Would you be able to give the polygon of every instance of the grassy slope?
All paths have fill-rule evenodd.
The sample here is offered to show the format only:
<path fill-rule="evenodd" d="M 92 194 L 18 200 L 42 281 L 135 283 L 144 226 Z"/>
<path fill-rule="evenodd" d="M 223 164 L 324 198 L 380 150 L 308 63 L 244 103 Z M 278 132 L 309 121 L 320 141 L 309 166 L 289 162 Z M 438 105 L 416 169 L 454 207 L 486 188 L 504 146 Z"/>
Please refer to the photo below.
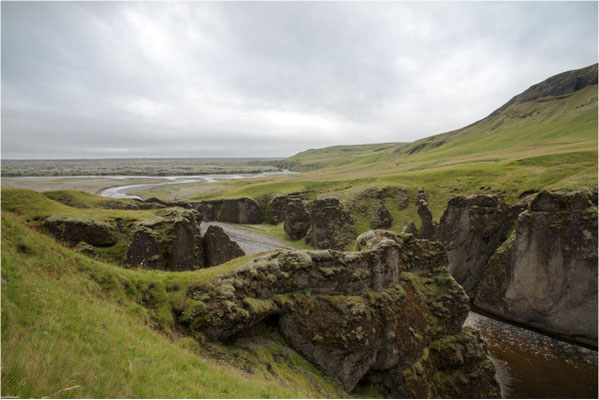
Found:
<path fill-rule="evenodd" d="M 240 267 L 245 259 L 197 272 L 177 273 L 129 270 L 92 260 L 59 245 L 49 238 L 25 227 L 21 217 L 4 212 L 2 222 L 2 394 L 23 397 L 40 397 L 79 384 L 81 389 L 61 393 L 60 397 L 148 398 L 233 397 L 345 397 L 341 389 L 288 347 L 277 333 L 266 330 L 249 339 L 239 340 L 227 346 L 181 336 L 172 325 L 172 316 L 161 311 L 166 296 L 165 285 L 189 285 L 209 281 L 218 273 Z M 149 296 L 157 305 L 143 307 Z"/>
<path fill-rule="evenodd" d="M 340 148 L 329 148 L 301 153 L 289 159 L 306 165 L 300 169 L 308 170 L 315 160 L 323 160 L 332 153 L 332 162 L 323 168 L 298 174 L 245 181 L 232 181 L 202 193 L 197 199 L 245 196 L 256 198 L 267 193 L 284 193 L 301 190 L 311 191 L 321 196 L 330 195 L 348 199 L 355 191 L 371 186 L 378 187 L 393 185 L 408 188 L 412 197 L 420 185 L 428 192 L 433 216 L 439 219 L 449 198 L 454 195 L 487 192 L 501 193 L 509 201 L 516 201 L 521 192 L 531 189 L 597 187 L 597 84 L 565 96 L 545 97 L 534 101 L 513 103 L 485 119 L 460 130 L 429 138 L 406 145 L 391 145 L 378 152 L 364 146 L 356 152 L 355 160 L 351 154 L 343 156 L 347 162 L 340 166 L 336 161 Z M 416 215 L 412 207 L 398 214 L 392 229 L 399 229 Z M 420 144 L 421 150 L 413 151 Z"/>

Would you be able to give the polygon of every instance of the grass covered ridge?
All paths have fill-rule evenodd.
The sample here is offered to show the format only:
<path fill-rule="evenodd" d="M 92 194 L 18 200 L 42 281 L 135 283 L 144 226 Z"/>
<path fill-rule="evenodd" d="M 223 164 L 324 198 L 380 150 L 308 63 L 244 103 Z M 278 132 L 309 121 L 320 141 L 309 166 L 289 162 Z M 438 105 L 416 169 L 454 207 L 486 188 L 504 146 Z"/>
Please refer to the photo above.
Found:
<path fill-rule="evenodd" d="M 177 297 L 173 287 L 183 291 L 187 285 L 197 285 L 210 281 L 215 275 L 240 267 L 249 257 L 201 271 L 180 273 L 130 270 L 92 260 L 59 245 L 51 239 L 24 226 L 22 219 L 9 213 L 2 214 L 2 392 L 4 396 L 37 397 L 49 395 L 61 389 L 77 385 L 82 388 L 60 393 L 61 397 L 71 398 L 94 397 L 112 398 L 135 397 L 139 398 L 274 397 L 347 397 L 340 388 L 287 346 L 277 333 L 264 328 L 252 338 L 236 341 L 227 346 L 209 342 L 201 337 L 193 338 L 185 336 L 174 327 L 170 308 Z"/>

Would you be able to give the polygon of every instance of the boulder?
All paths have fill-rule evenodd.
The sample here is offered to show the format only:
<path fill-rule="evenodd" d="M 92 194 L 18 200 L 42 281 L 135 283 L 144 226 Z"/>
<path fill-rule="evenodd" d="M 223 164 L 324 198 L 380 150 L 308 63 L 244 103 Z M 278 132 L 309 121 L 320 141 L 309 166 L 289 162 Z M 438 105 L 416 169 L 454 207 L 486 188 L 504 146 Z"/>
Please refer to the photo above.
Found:
<path fill-rule="evenodd" d="M 57 239 L 66 243 L 71 246 L 75 246 L 82 241 L 94 246 L 111 246 L 117 243 L 117 232 L 113 225 L 104 221 L 70 217 L 66 216 L 49 216 L 43 223 L 43 228 Z"/>
<path fill-rule="evenodd" d="M 305 202 L 299 199 L 288 199 L 286 206 L 286 210 L 284 222 L 284 229 L 287 236 L 290 240 L 299 240 L 305 236 L 310 226 L 310 215 L 306 206 Z"/>
<path fill-rule="evenodd" d="M 479 280 L 489 258 L 500 244 L 504 241 L 507 233 L 513 225 L 517 215 L 517 211 L 499 200 L 496 196 L 486 195 L 473 195 L 467 197 L 457 196 L 450 199 L 446 210 L 441 218 L 437 233 L 439 240 L 443 242 L 447 250 L 449 261 L 449 270 L 453 277 L 468 291 L 472 290 Z"/>
<path fill-rule="evenodd" d="M 306 236 L 306 242 L 318 249 L 333 249 L 342 250 L 352 243 L 355 239 L 357 235 L 357 231 L 354 225 L 354 221 L 350 214 L 339 200 L 335 198 L 326 198 L 313 201 L 310 206 L 310 222 L 311 227 Z"/>
<path fill-rule="evenodd" d="M 203 245 L 200 230 L 201 216 L 196 210 L 180 210 L 166 209 L 155 213 L 161 218 L 157 220 L 139 222 L 134 228 L 129 247 L 125 259 L 126 265 L 152 269 L 161 269 L 174 271 L 193 270 L 204 267 Z"/>
<path fill-rule="evenodd" d="M 241 248 L 236 242 L 232 241 L 222 228 L 215 225 L 210 225 L 204 235 L 203 242 L 205 265 L 207 267 L 216 266 L 224 263 L 232 259 L 244 256 L 245 252 Z"/>
<path fill-rule="evenodd" d="M 529 209 L 518 216 L 514 231 L 489 260 L 481 280 L 474 302 L 477 306 L 494 315 L 592 346 L 597 346 L 597 265 L 598 261 L 597 210 L 589 195 L 581 192 L 567 193 L 556 193 L 541 191 L 530 202 Z"/>
<path fill-rule="evenodd" d="M 223 271 L 210 283 L 201 283 L 184 289 L 189 301 L 177 302 L 173 311 L 179 325 L 193 333 L 202 332 L 213 339 L 221 340 L 240 333 L 272 316 L 286 342 L 349 392 L 363 379 L 385 386 L 394 397 L 418 392 L 422 386 L 437 396 L 454 395 L 485 397 L 499 397 L 499 387 L 494 377 L 494 369 L 482 341 L 474 330 L 461 327 L 469 311 L 468 298 L 464 291 L 446 271 L 447 258 L 442 244 L 386 231 L 370 231 L 361 236 L 356 246 L 360 252 L 318 251 L 278 251 L 254 259 L 234 270 Z M 418 380 L 409 379 L 409 371 L 419 370 Z M 453 376 L 459 380 L 451 387 L 446 386 Z"/>
<path fill-rule="evenodd" d="M 370 225 L 371 229 L 385 229 L 391 227 L 393 219 L 390 211 L 385 205 L 383 201 L 379 201 L 378 205 L 373 211 L 370 220 Z"/>
<path fill-rule="evenodd" d="M 236 199 L 223 199 L 206 201 L 202 201 L 194 204 L 196 208 L 202 215 L 204 221 L 216 221 L 243 224 L 260 224 L 263 220 L 263 212 L 260 206 L 253 200 L 249 198 L 238 198 Z"/>

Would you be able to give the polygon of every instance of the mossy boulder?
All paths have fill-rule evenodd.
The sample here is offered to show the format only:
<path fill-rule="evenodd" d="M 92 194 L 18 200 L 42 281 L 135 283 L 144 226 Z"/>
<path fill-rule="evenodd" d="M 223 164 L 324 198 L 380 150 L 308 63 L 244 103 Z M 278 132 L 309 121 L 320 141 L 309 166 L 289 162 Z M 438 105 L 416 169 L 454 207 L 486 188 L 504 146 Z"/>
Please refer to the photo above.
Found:
<path fill-rule="evenodd" d="M 291 202 L 305 200 L 305 195 L 301 192 L 294 192 L 296 193 L 291 193 L 274 197 L 268 204 L 266 208 L 266 220 L 269 224 L 276 225 L 280 223 L 285 221 L 288 210 L 288 204 Z"/>
<path fill-rule="evenodd" d="M 157 220 L 139 222 L 134 228 L 125 259 L 125 264 L 131 266 L 139 266 L 145 268 L 178 271 L 199 269 L 204 267 L 204 255 L 202 239 L 200 231 L 201 215 L 195 210 L 164 209 L 155 213 L 161 218 Z"/>
<path fill-rule="evenodd" d="M 287 236 L 290 240 L 299 240 L 305 236 L 310 226 L 310 215 L 307 207 L 304 201 L 300 199 L 288 199 L 286 206 L 286 210 L 284 220 L 284 229 Z"/>
<path fill-rule="evenodd" d="M 349 212 L 339 200 L 335 198 L 315 199 L 310 205 L 310 225 L 311 227 L 306 236 L 306 242 L 318 249 L 330 249 L 343 250 L 356 240 L 357 231 L 354 225 L 354 221 Z"/>
<path fill-rule="evenodd" d="M 557 193 L 541 191 L 531 200 L 528 210 L 520 214 L 511 235 L 493 255 L 487 264 L 474 301 L 476 305 L 494 315 L 589 345 L 597 346 L 597 250 L 598 246 L 597 227 L 597 208 L 592 202 L 592 197 L 583 192 Z"/>
<path fill-rule="evenodd" d="M 245 252 L 241 248 L 236 242 L 232 241 L 222 228 L 215 225 L 208 226 L 208 228 L 203 237 L 203 243 L 205 266 L 208 267 L 219 265 L 236 258 L 244 256 Z"/>
<path fill-rule="evenodd" d="M 75 246 L 82 241 L 94 246 L 113 246 L 118 240 L 115 227 L 111 224 L 105 221 L 77 218 L 66 216 L 50 216 L 44 220 L 42 225 L 44 229 L 57 239 L 66 243 L 71 246 Z"/>
<path fill-rule="evenodd" d="M 196 334 L 202 333 L 213 339 L 220 340 L 241 334 L 265 319 L 276 323 L 288 344 L 350 392 L 360 380 L 371 378 L 395 395 L 414 392 L 410 387 L 398 387 L 394 384 L 417 385 L 411 382 L 393 380 L 404 371 L 413 367 L 440 340 L 450 341 L 462 332 L 461 327 L 468 312 L 468 296 L 446 270 L 447 259 L 442 243 L 417 239 L 410 235 L 399 235 L 384 230 L 366 234 L 358 252 L 343 252 L 331 250 L 309 251 L 278 251 L 254 259 L 236 268 L 229 268 L 209 282 L 189 286 L 184 291 L 185 300 L 173 303 L 173 312 L 180 327 Z M 468 363 L 451 366 L 438 362 L 426 365 L 428 377 L 426 383 L 436 393 L 443 394 L 445 381 L 435 380 L 439 373 L 462 372 L 465 377 L 473 371 L 482 371 L 480 380 L 472 379 L 460 387 L 480 385 L 480 397 L 497 396 L 499 392 L 492 365 L 488 368 L 485 348 L 469 359 L 465 350 L 460 350 L 468 359 Z M 463 346 L 471 346 L 470 340 L 463 339 Z"/>

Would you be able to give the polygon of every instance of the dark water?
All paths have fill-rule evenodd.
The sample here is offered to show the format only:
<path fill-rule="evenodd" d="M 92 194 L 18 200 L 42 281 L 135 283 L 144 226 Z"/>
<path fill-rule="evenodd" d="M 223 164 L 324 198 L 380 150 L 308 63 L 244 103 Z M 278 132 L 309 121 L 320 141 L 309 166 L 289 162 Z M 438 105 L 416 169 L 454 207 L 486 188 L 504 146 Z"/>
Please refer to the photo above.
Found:
<path fill-rule="evenodd" d="M 483 316 L 471 311 L 464 325 L 477 327 L 488 344 L 489 350 L 495 364 L 503 395 L 507 398 L 598 398 L 598 386 L 597 351 L 558 340 L 554 338 Z"/>

